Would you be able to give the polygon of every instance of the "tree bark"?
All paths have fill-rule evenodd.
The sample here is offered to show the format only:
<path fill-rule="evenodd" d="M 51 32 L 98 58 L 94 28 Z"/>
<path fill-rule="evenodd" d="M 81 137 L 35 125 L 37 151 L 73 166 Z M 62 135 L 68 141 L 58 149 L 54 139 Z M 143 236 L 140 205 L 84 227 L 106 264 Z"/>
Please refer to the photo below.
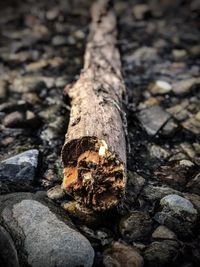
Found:
<path fill-rule="evenodd" d="M 121 72 L 121 65 L 119 52 L 116 46 L 116 18 L 108 0 L 99 0 L 92 6 L 91 13 L 92 20 L 90 27 L 90 32 L 86 48 L 84 60 L 84 67 L 79 78 L 74 85 L 66 87 L 66 91 L 71 99 L 71 109 L 70 120 L 65 142 L 62 151 L 62 159 L 64 167 L 64 171 L 63 188 L 76 199 L 79 203 L 95 210 L 105 210 L 113 207 L 117 205 L 123 195 L 126 182 L 126 155 L 125 132 L 126 121 L 122 109 L 122 101 L 125 91 L 125 87 Z"/>

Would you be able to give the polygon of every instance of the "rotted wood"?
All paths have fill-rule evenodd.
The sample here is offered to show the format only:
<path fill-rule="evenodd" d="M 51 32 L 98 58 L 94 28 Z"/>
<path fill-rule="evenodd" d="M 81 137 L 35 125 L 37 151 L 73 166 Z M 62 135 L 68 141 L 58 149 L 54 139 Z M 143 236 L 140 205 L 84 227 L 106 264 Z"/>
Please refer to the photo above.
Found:
<path fill-rule="evenodd" d="M 64 177 L 62 187 L 80 203 L 85 206 L 94 210 L 105 210 L 116 206 L 122 197 L 124 192 L 126 181 L 126 153 L 125 130 L 126 125 L 122 109 L 122 101 L 125 90 L 124 83 L 121 72 L 121 65 L 119 52 L 116 46 L 116 38 L 117 34 L 116 23 L 116 17 L 108 0 L 99 0 L 92 6 L 90 32 L 86 48 L 84 60 L 84 67 L 77 82 L 71 86 L 67 86 L 65 91 L 71 99 L 71 109 L 70 120 L 65 142 L 62 151 L 62 159 L 64 167 Z"/>

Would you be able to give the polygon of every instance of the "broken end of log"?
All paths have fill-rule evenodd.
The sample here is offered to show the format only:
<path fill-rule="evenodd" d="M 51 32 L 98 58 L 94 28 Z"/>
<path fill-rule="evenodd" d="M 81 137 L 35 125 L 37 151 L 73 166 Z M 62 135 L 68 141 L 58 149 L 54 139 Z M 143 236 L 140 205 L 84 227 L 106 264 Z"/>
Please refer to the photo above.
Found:
<path fill-rule="evenodd" d="M 94 210 L 106 210 L 112 208 L 117 205 L 123 195 L 125 187 L 126 176 L 124 163 L 119 158 L 116 154 L 110 151 L 107 144 L 104 140 L 93 137 L 85 137 L 64 143 L 62 154 L 62 159 L 64 166 L 64 177 L 62 187 L 68 193 L 79 203 Z"/>

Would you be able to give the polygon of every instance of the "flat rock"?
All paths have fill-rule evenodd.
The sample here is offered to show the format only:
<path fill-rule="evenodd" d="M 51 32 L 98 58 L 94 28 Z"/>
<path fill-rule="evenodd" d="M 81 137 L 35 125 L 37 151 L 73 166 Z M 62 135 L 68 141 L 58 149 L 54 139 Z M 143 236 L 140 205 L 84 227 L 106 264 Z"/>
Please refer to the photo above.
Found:
<path fill-rule="evenodd" d="M 15 191 L 19 189 L 29 189 L 35 178 L 36 173 L 38 164 L 38 159 L 39 151 L 36 149 L 31 149 L 12 157 L 5 160 L 0 163 L 0 181 L 9 187 L 11 191 Z"/>
<path fill-rule="evenodd" d="M 138 118 L 144 128 L 149 135 L 153 136 L 157 134 L 157 133 L 161 128 L 168 120 L 170 118 L 170 114 L 165 111 L 159 106 L 153 106 L 146 109 L 141 110 L 138 114 Z"/>
<path fill-rule="evenodd" d="M 12 194 L 6 198 L 6 196 L 1 200 L 3 204 L 4 208 L 0 207 L 2 220 L 4 224 L 13 238 L 20 256 L 20 266 L 24 264 L 35 267 L 41 266 L 56 267 L 63 267 L 67 266 L 71 267 L 80 266 L 92 266 L 93 263 L 94 253 L 93 249 L 87 239 L 68 224 L 67 219 L 61 219 L 61 214 L 57 213 L 57 215 L 52 209 L 52 205 L 48 206 L 38 198 L 38 201 L 31 193 L 26 195 L 18 193 L 19 194 Z"/>

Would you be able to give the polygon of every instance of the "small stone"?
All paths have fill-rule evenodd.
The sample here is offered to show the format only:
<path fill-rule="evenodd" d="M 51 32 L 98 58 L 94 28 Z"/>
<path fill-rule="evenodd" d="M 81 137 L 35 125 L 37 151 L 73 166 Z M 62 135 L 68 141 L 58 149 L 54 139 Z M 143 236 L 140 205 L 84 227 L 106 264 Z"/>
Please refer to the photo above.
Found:
<path fill-rule="evenodd" d="M 105 215 L 101 215 L 100 213 L 96 212 L 93 210 L 82 206 L 75 201 L 69 201 L 67 202 L 63 202 L 61 205 L 64 210 L 67 211 L 67 212 L 72 219 L 78 220 L 84 224 L 88 226 L 95 227 L 100 226 L 104 221 L 106 217 Z"/>
<path fill-rule="evenodd" d="M 28 150 L 22 153 L 7 159 L 3 161 L 1 161 L 0 166 L 0 181 L 7 185 L 10 189 L 12 191 L 16 191 L 20 189 L 30 189 L 31 186 L 35 178 L 35 176 L 38 164 L 38 159 L 39 151 L 36 149 L 31 149 L 33 150 Z"/>
<path fill-rule="evenodd" d="M 120 221 L 119 225 L 119 229 L 120 233 L 124 239 L 130 242 L 135 241 L 145 240 L 150 234 L 152 230 L 152 221 L 149 215 L 145 212 L 136 211 L 134 212 L 133 212 L 127 216 L 123 217 Z"/>
<path fill-rule="evenodd" d="M 164 160 L 162 159 L 167 159 L 170 155 L 169 151 L 157 145 L 153 144 L 154 145 L 151 145 L 149 149 L 150 153 L 151 156 L 156 158 L 159 159 Z"/>
<path fill-rule="evenodd" d="M 173 118 L 172 118 L 170 119 L 169 119 L 162 129 L 162 135 L 166 136 L 173 135 L 178 128 L 178 126 L 176 122 L 175 122 Z"/>
<path fill-rule="evenodd" d="M 172 87 L 173 92 L 177 95 L 179 95 L 183 94 L 188 93 L 194 88 L 198 86 L 199 86 L 200 82 L 200 78 L 191 78 L 189 79 L 184 80 L 180 81 L 179 81 L 173 84 Z"/>
<path fill-rule="evenodd" d="M 51 21 L 56 19 L 57 18 L 59 14 L 59 10 L 54 8 L 52 9 L 51 9 L 46 12 L 46 16 L 48 20 L 52 20 Z"/>
<path fill-rule="evenodd" d="M 158 56 L 157 51 L 155 48 L 149 47 L 144 46 L 144 47 L 139 48 L 131 55 L 126 58 L 129 63 L 131 61 L 136 62 L 153 62 L 158 60 Z"/>
<path fill-rule="evenodd" d="M 26 265 L 31 266 L 45 266 L 54 267 L 71 266 L 69 267 L 83 266 L 88 267 L 92 266 L 94 257 L 94 252 L 88 240 L 81 234 L 70 227 L 56 216 L 48 207 L 33 199 L 24 199 L 13 205 L 5 208 L 2 213 L 2 216 L 4 223 L 11 233 L 21 233 L 18 253 L 24 254 Z M 19 243 L 18 240 L 14 240 L 14 241 Z"/>
<path fill-rule="evenodd" d="M 139 20 L 145 19 L 144 18 L 148 13 L 150 13 L 150 9 L 148 5 L 146 4 L 136 4 L 135 6 L 134 4 L 133 13 L 134 17 Z"/>
<path fill-rule="evenodd" d="M 162 211 L 155 214 L 155 220 L 159 222 L 161 224 L 163 224 L 176 233 L 180 236 L 183 237 L 187 237 L 191 235 L 196 224 L 197 216 L 197 211 L 189 200 L 177 195 L 173 194 L 171 195 L 165 196 L 160 202 L 161 208 L 162 206 Z"/>
<path fill-rule="evenodd" d="M 68 38 L 64 36 L 60 35 L 55 35 L 57 36 L 54 36 L 52 40 L 52 44 L 55 46 L 60 46 L 68 44 Z"/>
<path fill-rule="evenodd" d="M 174 261 L 179 253 L 178 249 L 179 247 L 179 243 L 173 240 L 165 240 L 161 242 L 155 242 L 151 243 L 149 247 L 145 250 L 144 255 L 144 259 L 146 266 L 151 267 L 152 267 L 159 266 L 157 267 L 166 266 L 170 266 Z"/>
<path fill-rule="evenodd" d="M 165 196 L 171 194 L 179 194 L 181 195 L 182 193 L 169 187 L 163 186 L 157 186 L 151 185 L 149 184 L 143 188 L 142 194 L 144 195 L 145 199 L 147 199 L 153 202 L 159 200 Z"/>
<path fill-rule="evenodd" d="M 60 185 L 57 185 L 51 188 L 47 191 L 47 195 L 50 199 L 54 200 L 58 200 L 61 199 L 65 196 L 65 192 L 64 191 L 61 187 Z"/>
<path fill-rule="evenodd" d="M 171 84 L 165 81 L 161 80 L 159 80 L 155 81 L 155 82 L 151 84 L 150 83 L 149 90 L 153 95 L 156 94 L 164 94 L 169 93 L 172 89 L 172 88 Z"/>
<path fill-rule="evenodd" d="M 11 86 L 10 85 L 10 89 L 12 92 L 23 93 L 34 91 L 39 91 L 44 88 L 46 88 L 46 84 L 45 83 L 42 79 L 41 77 L 35 76 L 23 76 L 25 77 L 15 78 Z"/>
<path fill-rule="evenodd" d="M 13 112 L 5 116 L 2 122 L 5 127 L 17 127 L 22 124 L 24 120 L 24 116 L 23 113 L 19 112 L 20 111 L 17 111 Z"/>
<path fill-rule="evenodd" d="M 197 135 L 199 135 L 200 133 L 200 120 L 196 119 L 194 115 L 193 117 L 190 118 L 185 121 L 180 125 L 184 126 L 182 127 L 193 133 Z"/>
<path fill-rule="evenodd" d="M 167 121 L 170 117 L 170 114 L 165 111 L 159 106 L 154 106 L 149 108 L 141 110 L 137 115 L 139 120 L 144 128 L 147 132 L 148 134 L 152 136 L 157 134 L 157 133 L 161 128 Z"/>
<path fill-rule="evenodd" d="M 131 187 L 131 192 L 134 192 L 136 196 L 137 195 L 138 195 L 145 183 L 145 179 L 141 176 L 135 172 L 129 172 L 128 175 L 127 181 L 127 185 L 130 189 Z"/>
<path fill-rule="evenodd" d="M 142 257 L 135 248 L 128 246 L 118 242 L 115 242 L 112 246 L 105 250 L 103 254 L 103 263 L 105 267 L 117 266 L 130 267 L 142 267 L 143 265 L 143 259 Z"/>
<path fill-rule="evenodd" d="M 8 232 L 1 226 L 0 227 L 0 252 L 1 250 L 0 257 L 0 265 L 6 267 L 19 267 L 17 252 L 15 248 L 14 243 Z"/>
<path fill-rule="evenodd" d="M 173 56 L 175 60 L 180 61 L 185 60 L 187 57 L 187 51 L 182 49 L 174 49 L 172 52 Z"/>
<path fill-rule="evenodd" d="M 169 229 L 167 227 L 160 225 L 162 226 L 157 227 L 155 231 L 153 232 L 152 237 L 152 238 L 157 239 L 169 239 L 176 240 L 177 238 L 174 232 L 173 232 Z"/>
<path fill-rule="evenodd" d="M 180 213 L 185 212 L 191 214 L 197 214 L 197 210 L 195 209 L 190 201 L 180 196 L 172 194 L 173 195 L 169 195 L 161 199 L 160 204 L 162 207 L 166 207 L 168 208 L 177 214 L 182 214 Z"/>

